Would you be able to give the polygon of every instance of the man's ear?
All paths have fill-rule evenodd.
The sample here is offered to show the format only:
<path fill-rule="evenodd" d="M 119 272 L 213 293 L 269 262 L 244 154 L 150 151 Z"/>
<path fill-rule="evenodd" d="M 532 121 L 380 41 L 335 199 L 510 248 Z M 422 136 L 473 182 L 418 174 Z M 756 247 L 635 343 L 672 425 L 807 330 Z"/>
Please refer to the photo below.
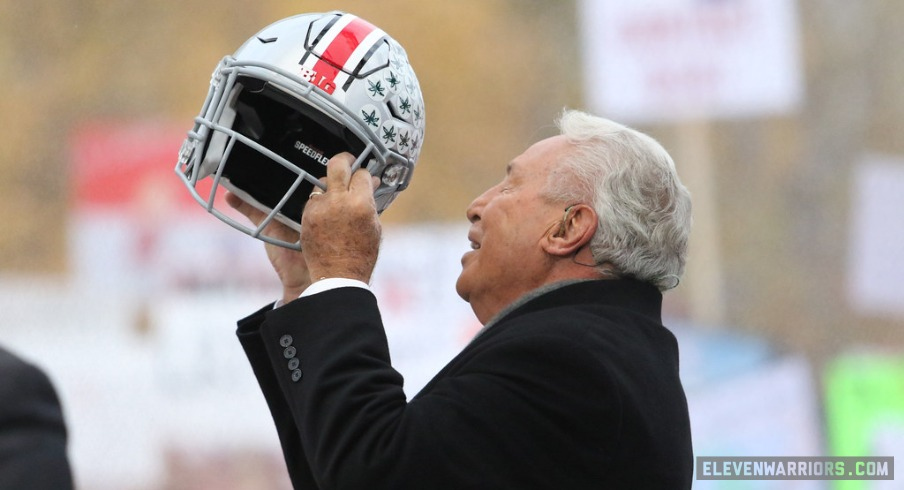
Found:
<path fill-rule="evenodd" d="M 544 240 L 544 250 L 551 255 L 558 256 L 573 256 L 583 247 L 588 244 L 595 233 L 598 225 L 598 219 L 594 209 L 585 204 L 576 204 L 565 209 L 561 223 L 557 226 L 551 228 Z"/>

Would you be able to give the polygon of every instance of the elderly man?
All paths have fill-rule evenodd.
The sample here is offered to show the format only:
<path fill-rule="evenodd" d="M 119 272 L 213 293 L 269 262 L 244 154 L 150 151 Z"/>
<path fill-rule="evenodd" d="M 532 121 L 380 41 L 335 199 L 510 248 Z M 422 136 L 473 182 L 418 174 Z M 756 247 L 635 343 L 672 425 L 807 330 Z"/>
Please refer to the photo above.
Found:
<path fill-rule="evenodd" d="M 690 223 L 690 200 L 667 153 L 651 138 L 618 124 L 577 111 L 566 111 L 558 122 L 562 134 L 534 144 L 507 165 L 504 179 L 472 202 L 467 211 L 471 249 L 464 255 L 457 290 L 485 327 L 418 395 L 406 402 L 400 374 L 392 368 L 377 303 L 367 285 L 377 258 L 381 231 L 372 196 L 373 182 L 367 171 L 350 172 L 352 158 L 346 153 L 329 160 L 325 194 L 315 190 L 302 216 L 302 253 L 267 245 L 269 257 L 284 286 L 283 299 L 239 322 L 238 334 L 273 415 L 294 486 L 307 489 L 680 489 L 692 486 L 692 453 L 687 406 L 678 373 L 678 350 L 675 338 L 661 323 L 661 291 L 675 286 L 683 270 Z M 231 195 L 229 203 L 257 223 L 263 214 Z M 291 229 L 268 230 L 291 239 Z"/>

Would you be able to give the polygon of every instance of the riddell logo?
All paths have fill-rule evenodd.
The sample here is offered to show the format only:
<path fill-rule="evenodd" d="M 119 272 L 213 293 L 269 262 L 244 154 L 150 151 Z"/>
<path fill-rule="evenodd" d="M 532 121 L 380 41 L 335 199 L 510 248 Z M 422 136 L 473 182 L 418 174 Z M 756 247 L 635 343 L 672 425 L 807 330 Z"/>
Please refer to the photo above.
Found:
<path fill-rule="evenodd" d="M 294 146 L 296 150 L 300 151 L 305 155 L 325 166 L 326 166 L 328 162 L 328 158 L 325 157 L 322 152 L 314 148 L 308 146 L 300 141 L 296 141 Z"/>

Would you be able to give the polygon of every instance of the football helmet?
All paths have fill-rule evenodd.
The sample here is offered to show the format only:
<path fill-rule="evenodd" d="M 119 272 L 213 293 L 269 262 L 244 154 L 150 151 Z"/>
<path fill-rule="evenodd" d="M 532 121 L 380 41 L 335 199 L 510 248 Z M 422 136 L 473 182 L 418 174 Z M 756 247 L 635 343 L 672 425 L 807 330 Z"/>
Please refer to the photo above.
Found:
<path fill-rule="evenodd" d="M 222 221 L 254 237 L 283 247 L 300 249 L 300 242 L 290 243 L 262 233 L 265 226 L 275 219 L 299 231 L 303 208 L 314 186 L 325 187 L 319 179 L 325 176 L 327 159 L 345 150 L 356 156 L 354 169 L 362 167 L 381 181 L 374 194 L 378 212 L 383 212 L 408 185 L 423 143 L 425 120 L 423 96 L 415 74 L 401 45 L 379 28 L 352 14 L 337 12 L 304 14 L 277 21 L 247 40 L 233 55 L 224 57 L 213 73 L 208 94 L 181 148 L 175 170 L 198 203 Z M 258 227 L 237 220 L 235 214 L 222 209 L 221 187 L 229 190 L 268 215 Z"/>

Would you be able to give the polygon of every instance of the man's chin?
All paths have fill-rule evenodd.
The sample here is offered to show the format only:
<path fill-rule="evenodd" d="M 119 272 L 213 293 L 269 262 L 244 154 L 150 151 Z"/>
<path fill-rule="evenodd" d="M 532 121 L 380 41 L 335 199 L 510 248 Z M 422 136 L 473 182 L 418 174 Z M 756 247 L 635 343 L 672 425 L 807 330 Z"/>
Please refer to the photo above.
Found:
<path fill-rule="evenodd" d="M 469 302 L 470 294 L 470 289 L 467 285 L 467 279 L 465 276 L 465 270 L 464 267 L 457 280 L 456 285 L 456 292 L 465 302 Z"/>

